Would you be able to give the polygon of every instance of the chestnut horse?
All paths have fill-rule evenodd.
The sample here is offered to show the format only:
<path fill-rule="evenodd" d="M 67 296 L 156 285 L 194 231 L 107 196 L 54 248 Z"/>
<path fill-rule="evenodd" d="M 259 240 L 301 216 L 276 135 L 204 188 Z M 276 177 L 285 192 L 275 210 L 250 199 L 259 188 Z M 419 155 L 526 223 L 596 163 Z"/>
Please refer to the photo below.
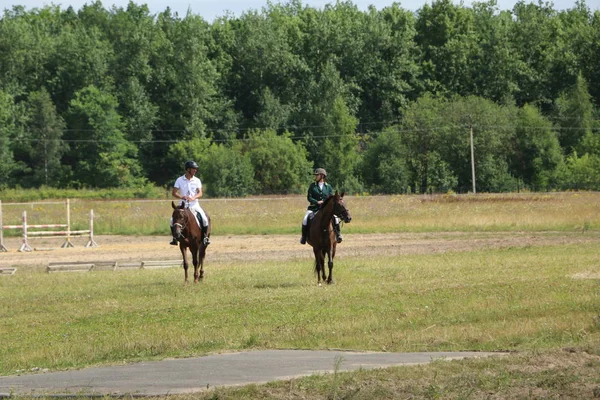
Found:
<path fill-rule="evenodd" d="M 175 232 L 183 258 L 183 266 L 185 273 L 185 283 L 188 284 L 188 263 L 186 254 L 189 247 L 192 257 L 192 263 L 194 267 L 194 284 L 203 278 L 204 273 L 203 266 L 204 260 L 206 253 L 206 246 L 203 242 L 201 229 L 192 211 L 184 205 L 176 206 L 172 201 L 172 207 L 174 210 L 172 215 Z M 211 227 L 210 218 L 207 214 L 209 225 L 206 236 L 210 236 Z"/>
<path fill-rule="evenodd" d="M 318 285 L 321 286 L 321 279 L 329 284 L 333 283 L 332 273 L 336 248 L 336 240 L 331 221 L 334 215 L 338 216 L 346 223 L 351 222 L 351 217 L 343 199 L 344 191 L 340 196 L 336 190 L 334 195 L 329 196 L 322 204 L 320 209 L 309 219 L 307 242 L 312 246 L 315 258 L 315 269 L 318 279 Z M 327 254 L 329 272 L 328 276 L 326 275 L 324 261 Z"/>

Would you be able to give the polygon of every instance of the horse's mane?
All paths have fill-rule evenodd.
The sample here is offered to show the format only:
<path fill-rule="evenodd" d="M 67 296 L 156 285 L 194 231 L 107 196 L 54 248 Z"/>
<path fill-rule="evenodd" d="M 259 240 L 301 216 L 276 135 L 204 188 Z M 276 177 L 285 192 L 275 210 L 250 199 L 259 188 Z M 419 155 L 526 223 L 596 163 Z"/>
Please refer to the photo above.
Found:
<path fill-rule="evenodd" d="M 336 196 L 332 194 L 328 196 L 323 202 L 322 207 L 324 207 L 331 199 L 335 197 Z"/>

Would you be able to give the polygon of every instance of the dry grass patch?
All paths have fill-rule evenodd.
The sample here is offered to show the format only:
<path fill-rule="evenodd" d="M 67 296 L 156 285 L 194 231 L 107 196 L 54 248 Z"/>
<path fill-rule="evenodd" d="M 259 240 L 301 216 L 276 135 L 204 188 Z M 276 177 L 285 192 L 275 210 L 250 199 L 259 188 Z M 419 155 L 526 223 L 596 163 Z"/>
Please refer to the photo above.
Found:
<path fill-rule="evenodd" d="M 353 217 L 352 223 L 344 225 L 344 231 L 350 233 L 394 232 L 489 231 L 583 231 L 600 229 L 600 193 L 593 192 L 577 193 L 566 193 L 443 195 L 347 196 L 347 204 Z M 201 204 L 211 216 L 215 235 L 236 234 L 282 234 L 297 233 L 307 205 L 306 196 L 290 196 L 286 197 L 262 197 L 239 199 L 204 199 Z M 96 234 L 138 234 L 142 235 L 169 234 L 168 221 L 172 211 L 169 200 L 71 200 L 72 229 L 88 229 L 89 209 L 94 209 Z M 29 205 L 3 203 L 4 224 L 20 224 L 23 209 L 27 210 L 30 224 L 44 224 L 59 223 L 66 220 L 64 204 L 33 203 Z"/>

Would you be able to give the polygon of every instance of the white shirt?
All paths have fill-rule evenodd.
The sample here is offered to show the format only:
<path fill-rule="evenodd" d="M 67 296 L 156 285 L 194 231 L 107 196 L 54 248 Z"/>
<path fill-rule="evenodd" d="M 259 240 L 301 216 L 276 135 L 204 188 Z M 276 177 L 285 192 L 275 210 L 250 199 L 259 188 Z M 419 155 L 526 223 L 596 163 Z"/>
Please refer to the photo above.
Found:
<path fill-rule="evenodd" d="M 180 195 L 194 197 L 202 188 L 202 183 L 198 177 L 194 176 L 190 179 L 189 179 L 184 175 L 178 178 L 173 186 L 178 189 Z M 198 198 L 193 201 L 189 202 L 188 207 L 192 209 L 197 209 L 201 207 L 199 207 Z"/>

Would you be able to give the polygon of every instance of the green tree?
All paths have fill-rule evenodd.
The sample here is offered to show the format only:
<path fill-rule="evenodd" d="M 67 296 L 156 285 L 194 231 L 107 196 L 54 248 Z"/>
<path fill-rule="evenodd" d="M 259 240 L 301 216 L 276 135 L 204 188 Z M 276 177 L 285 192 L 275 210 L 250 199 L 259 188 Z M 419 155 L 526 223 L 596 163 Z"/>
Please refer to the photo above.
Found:
<path fill-rule="evenodd" d="M 154 133 L 154 129 L 158 119 L 159 108 L 152 103 L 148 94 L 137 78 L 131 77 L 119 93 L 121 107 L 123 119 L 125 136 L 130 141 L 136 145 L 141 163 L 146 171 L 151 171 L 155 161 L 152 156 Z"/>
<path fill-rule="evenodd" d="M 17 136 L 19 131 L 15 119 L 16 110 L 13 97 L 0 89 L 0 188 L 5 188 L 14 184 L 13 175 L 21 166 L 15 161 L 12 149 L 13 141 Z"/>
<path fill-rule="evenodd" d="M 464 134 L 448 121 L 448 112 L 449 106 L 447 100 L 426 95 L 404 109 L 402 123 L 395 128 L 401 136 L 402 142 L 406 148 L 406 163 L 410 171 L 410 185 L 414 193 L 425 193 L 437 190 L 446 191 L 450 189 L 457 189 L 457 172 L 464 161 L 460 156 L 453 158 L 465 146 Z"/>
<path fill-rule="evenodd" d="M 477 37 L 474 33 L 474 18 L 471 10 L 461 5 L 454 5 L 451 0 L 436 0 L 430 5 L 426 4 L 419 11 L 416 23 L 417 34 L 415 39 L 422 52 L 423 62 L 423 77 L 428 91 L 442 95 L 448 95 L 455 94 L 464 96 L 474 94 L 473 66 L 471 61 L 478 50 Z"/>
<path fill-rule="evenodd" d="M 0 20 L 0 65 L 2 66 L 0 74 L 0 86 L 16 95 L 22 95 L 30 91 L 37 90 L 51 78 L 51 74 L 48 68 L 48 62 L 54 52 L 55 42 L 53 32 L 60 28 L 60 8 L 56 6 L 50 6 L 33 10 L 26 12 L 23 7 L 14 7 L 12 11 L 5 10 L 4 15 Z"/>
<path fill-rule="evenodd" d="M 262 92 L 258 104 L 260 108 L 254 119 L 256 126 L 265 129 L 269 129 L 278 130 L 285 126 L 286 126 L 292 111 L 292 106 L 281 104 L 278 98 L 274 96 L 270 89 L 267 86 Z"/>
<path fill-rule="evenodd" d="M 548 189 L 556 186 L 556 170 L 563 162 L 562 150 L 555 131 L 550 121 L 542 115 L 536 107 L 527 104 L 516 112 L 514 147 L 512 153 L 511 172 L 532 189 Z"/>
<path fill-rule="evenodd" d="M 177 178 L 184 174 L 184 165 L 186 161 L 193 160 L 197 162 L 200 168 L 197 174 L 203 182 L 208 161 L 207 154 L 211 144 L 210 138 L 193 138 L 193 139 L 180 141 L 169 146 L 167 154 L 165 158 L 165 173 L 168 177 L 169 181 L 168 185 L 172 186 Z"/>
<path fill-rule="evenodd" d="M 99 28 L 92 26 L 88 28 L 79 24 L 65 26 L 56 39 L 56 50 L 48 62 L 48 69 L 51 77 L 47 83 L 47 88 L 60 115 L 64 115 L 76 93 L 84 88 L 92 85 L 98 88 L 109 89 L 113 86 L 109 65 L 113 56 L 111 44 L 107 41 Z"/>
<path fill-rule="evenodd" d="M 563 178 L 565 183 L 566 183 L 565 188 L 571 189 L 588 190 L 600 190 L 600 156 L 593 154 L 585 154 L 580 157 L 575 151 L 574 153 L 567 157 L 566 163 L 568 171 L 567 174 L 567 178 Z"/>
<path fill-rule="evenodd" d="M 476 187 L 478 191 L 502 191 L 516 189 L 516 183 L 509 170 L 509 163 L 511 152 L 511 145 L 514 135 L 514 125 L 512 115 L 509 108 L 475 96 L 463 97 L 456 97 L 451 100 L 429 96 L 425 96 L 404 110 L 404 116 L 400 128 L 403 132 L 403 142 L 407 145 L 408 161 L 412 174 L 415 191 L 423 193 L 434 190 L 447 189 L 455 182 L 457 190 L 464 191 L 471 190 L 472 186 L 470 143 L 470 130 L 472 127 L 475 153 Z"/>
<path fill-rule="evenodd" d="M 46 89 L 40 91 L 30 93 L 27 103 L 28 115 L 27 131 L 31 139 L 31 151 L 29 163 L 33 171 L 31 185 L 37 187 L 44 185 L 58 188 L 64 184 L 63 178 L 66 167 L 61 164 L 62 155 L 68 150 L 68 145 L 62 139 L 66 124 L 58 114 Z"/>
<path fill-rule="evenodd" d="M 551 3 L 545 3 L 541 1 L 537 4 L 521 0 L 513 7 L 513 18 L 514 22 L 511 26 L 511 43 L 517 55 L 516 59 L 519 60 L 517 80 L 518 90 L 515 96 L 518 105 L 522 105 L 527 103 L 542 107 L 546 111 L 555 97 L 556 86 L 551 79 L 553 66 L 558 47 L 556 41 L 560 28 L 560 23 L 556 16 L 556 11 L 552 9 Z"/>
<path fill-rule="evenodd" d="M 328 63 L 318 80 L 309 83 L 306 93 L 307 98 L 306 108 L 296 116 L 300 126 L 298 129 L 304 136 L 310 159 L 314 166 L 323 167 L 328 171 L 328 179 L 333 185 L 341 190 L 351 191 L 360 190 L 360 183 L 357 179 L 358 175 L 357 169 L 360 159 L 357 149 L 358 140 L 356 129 L 358 121 L 350 108 L 344 100 L 348 95 L 347 87 L 341 79 L 333 63 Z"/>
<path fill-rule="evenodd" d="M 256 192 L 262 194 L 302 193 L 305 188 L 305 179 L 312 171 L 311 164 L 307 159 L 307 152 L 302 144 L 298 142 L 294 143 L 289 132 L 278 136 L 274 130 L 256 130 L 249 133 L 248 140 L 245 145 L 245 152 L 250 158 L 254 172 L 254 180 L 257 186 Z"/>
<path fill-rule="evenodd" d="M 499 11 L 495 0 L 484 2 L 473 3 L 473 34 L 476 38 L 476 45 L 470 57 L 470 70 L 460 72 L 464 75 L 468 74 L 465 78 L 471 80 L 472 94 L 498 102 L 511 103 L 519 89 L 517 78 L 519 72 L 520 62 L 518 54 L 511 42 L 511 27 L 514 22 L 510 11 Z"/>
<path fill-rule="evenodd" d="M 254 171 L 249 155 L 244 152 L 243 144 L 237 142 L 232 145 L 212 143 L 208 138 L 194 138 L 171 145 L 168 152 L 168 164 L 177 169 L 170 168 L 172 184 L 178 176 L 182 175 L 183 165 L 187 160 L 194 160 L 198 163 L 200 168 L 197 174 L 203 184 L 203 190 L 206 196 L 219 197 L 241 197 L 255 192 Z"/>
<path fill-rule="evenodd" d="M 363 180 L 369 191 L 376 193 L 392 194 L 401 193 L 405 193 L 410 191 L 411 173 L 407 164 L 408 156 L 408 151 L 406 146 L 403 142 L 401 133 L 397 127 L 388 127 L 374 138 L 367 146 L 362 160 L 361 169 L 361 175 Z"/>
<path fill-rule="evenodd" d="M 205 159 L 205 163 L 207 190 L 208 196 L 223 197 L 242 197 L 250 194 L 255 193 L 254 172 L 249 155 L 243 153 L 243 149 L 241 143 L 237 143 L 231 146 L 213 143 L 208 150 Z"/>
<path fill-rule="evenodd" d="M 517 187 L 516 180 L 512 175 L 509 168 L 510 158 L 512 151 L 511 145 L 515 135 L 513 106 L 498 105 L 489 100 L 474 96 L 462 98 L 454 98 L 441 113 L 445 116 L 447 129 L 443 130 L 446 136 L 437 147 L 442 157 L 453 169 L 458 179 L 458 186 L 464 190 L 472 186 L 469 137 L 469 131 L 472 126 L 475 157 L 476 186 L 478 191 L 487 192 L 512 191 Z"/>
<path fill-rule="evenodd" d="M 575 84 L 565 91 L 561 93 L 555 104 L 555 123 L 560 128 L 559 137 L 561 145 L 567 153 L 571 153 L 577 148 L 580 153 L 584 153 L 588 150 L 578 146 L 584 136 L 592 134 L 593 119 L 594 107 L 587 89 L 587 83 L 580 73 Z"/>
<path fill-rule="evenodd" d="M 135 146 L 126 140 L 122 131 L 123 124 L 117 110 L 117 102 L 114 96 L 93 86 L 90 86 L 76 93 L 75 97 L 71 102 L 69 110 L 68 121 L 70 127 L 69 138 L 73 143 L 67 157 L 77 174 L 73 176 L 73 181 L 79 186 L 106 188 L 107 187 L 127 187 L 143 185 L 146 181 L 142 177 L 140 164 L 136 158 L 137 150 Z"/>

